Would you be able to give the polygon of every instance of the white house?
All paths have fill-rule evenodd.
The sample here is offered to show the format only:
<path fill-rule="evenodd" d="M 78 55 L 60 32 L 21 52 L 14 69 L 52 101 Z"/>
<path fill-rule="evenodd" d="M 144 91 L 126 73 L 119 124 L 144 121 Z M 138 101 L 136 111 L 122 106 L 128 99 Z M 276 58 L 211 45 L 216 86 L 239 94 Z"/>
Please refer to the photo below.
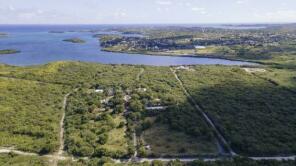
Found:
<path fill-rule="evenodd" d="M 145 88 L 138 88 L 137 91 L 140 92 L 146 92 L 148 90 Z"/>
<path fill-rule="evenodd" d="M 190 68 L 186 66 L 180 66 L 175 69 L 179 70 L 189 70 Z"/>
<path fill-rule="evenodd" d="M 102 89 L 96 89 L 95 92 L 98 93 L 104 93 L 104 90 Z"/>
<path fill-rule="evenodd" d="M 167 108 L 167 106 L 155 106 L 153 107 L 147 107 L 144 109 L 149 110 L 166 110 Z"/>
<path fill-rule="evenodd" d="M 124 97 L 124 101 L 129 102 L 129 101 L 131 98 L 131 96 L 129 95 L 125 95 Z"/>
<path fill-rule="evenodd" d="M 205 49 L 207 47 L 203 46 L 196 45 L 195 47 L 194 45 L 195 49 Z"/>

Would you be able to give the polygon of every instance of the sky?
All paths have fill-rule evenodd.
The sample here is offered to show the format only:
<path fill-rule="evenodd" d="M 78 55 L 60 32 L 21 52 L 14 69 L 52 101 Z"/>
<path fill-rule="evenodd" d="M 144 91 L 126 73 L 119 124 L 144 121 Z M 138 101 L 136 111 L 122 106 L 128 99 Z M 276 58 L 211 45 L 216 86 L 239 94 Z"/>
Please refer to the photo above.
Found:
<path fill-rule="evenodd" d="M 195 24 L 230 23 L 273 23 L 296 22 L 296 0 L 0 0 L 0 24 Z"/>

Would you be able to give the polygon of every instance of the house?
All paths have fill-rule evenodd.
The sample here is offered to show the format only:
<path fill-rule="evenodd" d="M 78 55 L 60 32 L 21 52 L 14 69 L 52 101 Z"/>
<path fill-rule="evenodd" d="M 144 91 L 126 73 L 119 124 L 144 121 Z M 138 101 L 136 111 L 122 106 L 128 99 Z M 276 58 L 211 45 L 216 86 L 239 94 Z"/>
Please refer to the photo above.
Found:
<path fill-rule="evenodd" d="M 193 47 L 196 49 L 205 49 L 207 47 L 203 46 L 197 45 Z"/>
<path fill-rule="evenodd" d="M 146 145 L 145 148 L 147 150 L 151 150 L 151 146 L 150 145 Z"/>
<path fill-rule="evenodd" d="M 109 88 L 107 91 L 107 95 L 110 96 L 114 96 L 115 92 L 113 88 Z"/>
<path fill-rule="evenodd" d="M 157 98 L 153 100 L 156 102 L 160 102 L 161 100 L 162 99 Z"/>
<path fill-rule="evenodd" d="M 150 107 L 145 107 L 146 110 L 165 110 L 169 107 L 165 106 L 154 106 Z"/>
<path fill-rule="evenodd" d="M 138 88 L 137 91 L 140 92 L 146 92 L 148 90 L 145 88 Z"/>
<path fill-rule="evenodd" d="M 99 103 L 103 104 L 107 104 L 109 102 L 105 99 L 99 101 L 101 102 Z"/>
<path fill-rule="evenodd" d="M 104 93 L 104 90 L 102 89 L 96 89 L 95 92 L 98 93 Z"/>
<path fill-rule="evenodd" d="M 179 70 L 189 70 L 190 68 L 186 66 L 180 66 L 175 69 Z"/>
<path fill-rule="evenodd" d="M 126 102 L 130 102 L 129 101 L 131 98 L 131 96 L 129 95 L 125 95 L 124 97 L 124 101 Z"/>

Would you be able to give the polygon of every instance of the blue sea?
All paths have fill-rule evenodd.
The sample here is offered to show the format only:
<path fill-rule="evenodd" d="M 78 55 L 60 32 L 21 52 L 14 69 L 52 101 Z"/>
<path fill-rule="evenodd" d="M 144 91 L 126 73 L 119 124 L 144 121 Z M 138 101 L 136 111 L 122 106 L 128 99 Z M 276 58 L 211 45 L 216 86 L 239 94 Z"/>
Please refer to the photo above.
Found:
<path fill-rule="evenodd" d="M 19 66 L 37 65 L 57 61 L 74 61 L 93 62 L 107 64 L 121 64 L 144 65 L 162 66 L 183 65 L 194 65 L 198 64 L 203 65 L 215 64 L 228 65 L 244 65 L 249 63 L 245 62 L 225 60 L 221 59 L 207 58 L 185 57 L 156 56 L 136 54 L 114 53 L 101 51 L 100 42 L 98 39 L 93 37 L 93 35 L 98 34 L 114 33 L 119 34 L 119 32 L 105 31 L 116 26 L 108 25 L 0 25 L 0 31 L 9 34 L 5 37 L 0 37 L 0 49 L 15 49 L 22 52 L 16 54 L 0 55 L 0 63 Z M 69 38 L 81 38 L 87 42 L 84 44 L 77 44 L 62 41 Z"/>

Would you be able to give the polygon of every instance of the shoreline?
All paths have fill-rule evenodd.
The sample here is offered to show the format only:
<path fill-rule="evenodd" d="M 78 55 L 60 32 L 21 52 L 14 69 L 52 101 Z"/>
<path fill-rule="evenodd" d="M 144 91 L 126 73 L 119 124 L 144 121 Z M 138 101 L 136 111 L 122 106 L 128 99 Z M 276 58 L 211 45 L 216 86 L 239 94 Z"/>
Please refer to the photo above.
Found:
<path fill-rule="evenodd" d="M 231 58 L 222 57 L 218 55 L 205 55 L 207 54 L 201 55 L 189 55 L 191 54 L 183 55 L 173 55 L 157 53 L 157 51 L 155 54 L 151 53 L 136 52 L 114 51 L 109 50 L 101 49 L 102 52 L 119 53 L 123 54 L 138 55 L 156 56 L 177 57 L 181 57 L 196 58 L 213 59 L 227 60 L 232 61 L 237 61 L 250 63 L 254 63 L 254 65 L 265 65 L 266 63 L 260 61 L 252 60 L 241 59 Z M 189 66 L 191 65 L 187 65 L 185 66 Z"/>
<path fill-rule="evenodd" d="M 260 65 L 266 65 L 264 64 L 255 64 L 257 63 L 251 64 L 234 65 L 216 64 L 187 64 L 169 65 L 155 65 L 141 64 L 137 64 L 113 63 L 94 62 L 90 61 L 83 61 L 77 60 L 79 61 L 71 60 L 59 60 L 55 61 L 47 62 L 36 64 L 23 64 L 19 65 L 0 62 L 0 65 L 5 65 L 15 67 L 36 67 L 46 65 L 53 63 L 63 62 L 68 63 L 88 63 L 102 65 L 108 65 L 117 66 L 115 65 L 124 66 L 133 66 L 135 67 L 140 66 L 159 67 L 170 67 L 187 66 L 225 66 L 234 67 L 232 66 L 241 67 L 256 67 Z M 219 59 L 217 58 L 212 58 L 215 59 Z M 236 61 L 234 60 L 229 60 L 232 61 Z M 225 60 L 227 60 L 226 58 Z"/>

